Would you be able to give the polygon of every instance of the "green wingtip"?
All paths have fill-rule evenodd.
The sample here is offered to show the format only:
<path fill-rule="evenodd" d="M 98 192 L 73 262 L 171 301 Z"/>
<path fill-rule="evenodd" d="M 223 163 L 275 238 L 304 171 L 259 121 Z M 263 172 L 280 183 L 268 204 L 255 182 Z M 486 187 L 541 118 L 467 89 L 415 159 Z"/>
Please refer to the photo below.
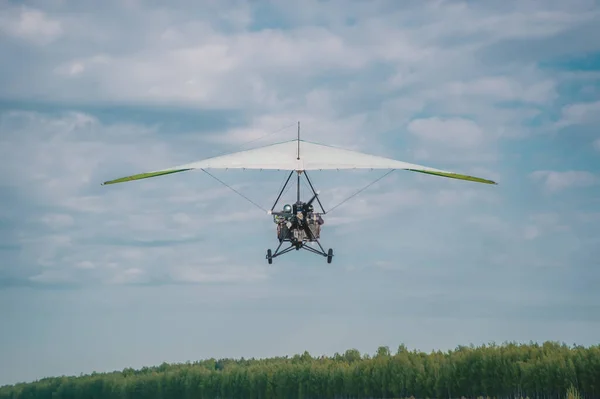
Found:
<path fill-rule="evenodd" d="M 412 169 L 407 169 L 411 171 L 422 173 L 439 176 L 451 178 L 476 182 L 481 183 L 495 185 L 499 184 L 491 180 L 465 175 L 454 173 L 437 172 Z"/>
<path fill-rule="evenodd" d="M 182 169 L 172 170 L 157 172 L 151 172 L 138 174 L 124 177 L 116 179 L 103 182 L 101 185 L 106 185 L 124 182 L 144 179 L 154 177 L 170 174 L 191 170 L 190 167 L 186 169 Z"/>

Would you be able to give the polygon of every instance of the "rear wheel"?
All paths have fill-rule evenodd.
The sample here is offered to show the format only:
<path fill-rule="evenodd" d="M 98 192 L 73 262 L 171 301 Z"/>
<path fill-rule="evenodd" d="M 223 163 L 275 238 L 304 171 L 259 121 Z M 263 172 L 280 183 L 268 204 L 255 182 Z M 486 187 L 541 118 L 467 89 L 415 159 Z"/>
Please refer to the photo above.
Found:
<path fill-rule="evenodd" d="M 327 263 L 331 263 L 332 261 L 333 254 L 333 250 L 330 248 L 328 251 L 327 259 Z"/>
<path fill-rule="evenodd" d="M 272 253 L 271 249 L 268 249 L 267 252 L 267 257 L 266 255 L 269 264 L 272 264 Z"/>

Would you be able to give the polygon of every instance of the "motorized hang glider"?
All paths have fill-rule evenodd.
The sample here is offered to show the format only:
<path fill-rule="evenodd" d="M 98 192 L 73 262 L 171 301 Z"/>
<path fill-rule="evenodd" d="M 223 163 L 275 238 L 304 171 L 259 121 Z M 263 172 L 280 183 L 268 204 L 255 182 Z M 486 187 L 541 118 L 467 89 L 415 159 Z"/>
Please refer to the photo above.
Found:
<path fill-rule="evenodd" d="M 282 170 L 291 172 L 271 209 L 267 213 L 272 215 L 277 226 L 277 237 L 280 243 L 274 253 L 269 248 L 266 257 L 270 265 L 274 258 L 294 249 L 298 250 L 302 248 L 325 257 L 328 263 L 332 262 L 333 252 L 331 248 L 325 252 L 319 241 L 323 215 L 327 214 L 323 207 L 308 175 L 307 171 L 324 170 L 379 169 L 389 169 L 389 172 L 378 180 L 395 170 L 403 170 L 487 184 L 498 184 L 493 181 L 481 178 L 409 163 L 383 157 L 306 141 L 300 139 L 300 126 L 298 122 L 298 139 L 215 157 L 156 171 L 137 174 L 107 181 L 101 184 L 106 185 L 143 179 L 192 170 L 201 170 L 231 189 L 235 190 L 209 173 L 206 169 L 237 169 Z M 281 211 L 273 211 L 295 171 L 297 175 L 297 202 L 292 205 L 286 204 Z M 305 203 L 300 200 L 300 175 L 305 176 L 312 191 L 313 197 Z M 315 212 L 312 203 L 316 199 L 319 204 L 322 212 Z M 320 251 L 306 244 L 316 241 Z M 290 246 L 280 251 L 283 242 L 289 242 Z"/>

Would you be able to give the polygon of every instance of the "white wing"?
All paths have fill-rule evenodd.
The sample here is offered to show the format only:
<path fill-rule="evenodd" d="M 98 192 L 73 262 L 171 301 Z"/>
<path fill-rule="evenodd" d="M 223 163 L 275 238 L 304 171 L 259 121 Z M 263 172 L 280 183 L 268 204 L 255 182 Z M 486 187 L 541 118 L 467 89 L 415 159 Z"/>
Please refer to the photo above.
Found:
<path fill-rule="evenodd" d="M 103 184 L 110 184 L 147 178 L 196 169 L 244 169 L 293 170 L 366 169 L 400 169 L 489 184 L 497 184 L 493 181 L 480 178 L 409 163 L 387 158 L 305 141 L 294 140 L 211 158 L 156 171 L 138 174 L 104 182 Z"/>

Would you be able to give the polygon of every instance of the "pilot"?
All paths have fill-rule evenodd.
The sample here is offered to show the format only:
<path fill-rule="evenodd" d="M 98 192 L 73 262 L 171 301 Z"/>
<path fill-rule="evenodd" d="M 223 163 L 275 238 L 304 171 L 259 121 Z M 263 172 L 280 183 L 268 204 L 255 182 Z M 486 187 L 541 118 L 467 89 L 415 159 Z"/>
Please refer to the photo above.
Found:
<path fill-rule="evenodd" d="M 282 222 L 287 221 L 291 219 L 292 213 L 292 209 L 291 205 L 287 204 L 283 206 L 283 213 L 285 213 L 288 215 L 274 215 L 274 223 L 278 224 L 278 223 Z"/>

